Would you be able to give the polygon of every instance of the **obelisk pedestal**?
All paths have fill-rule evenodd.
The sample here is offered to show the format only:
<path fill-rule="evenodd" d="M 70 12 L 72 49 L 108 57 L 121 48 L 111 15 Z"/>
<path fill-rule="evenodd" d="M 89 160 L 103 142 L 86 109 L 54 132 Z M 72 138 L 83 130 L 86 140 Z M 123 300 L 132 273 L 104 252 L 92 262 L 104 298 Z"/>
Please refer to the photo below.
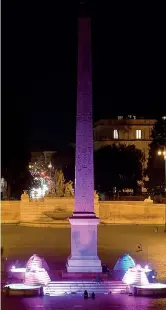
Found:
<path fill-rule="evenodd" d="M 76 211 L 70 219 L 71 229 L 71 256 L 68 258 L 67 269 L 68 272 L 101 272 L 101 262 L 97 255 L 97 226 L 99 223 L 99 218 L 96 217 L 94 213 L 78 213 Z"/>
<path fill-rule="evenodd" d="M 102 272 L 101 261 L 100 261 L 97 255 L 97 226 L 100 220 L 94 213 L 94 180 L 93 157 L 93 135 L 92 112 L 92 96 L 91 51 L 91 39 L 90 18 L 79 18 L 78 39 L 78 57 L 77 80 L 77 97 L 76 142 L 76 159 L 75 182 L 75 211 L 69 220 L 71 225 L 71 254 L 67 262 L 67 272 Z"/>

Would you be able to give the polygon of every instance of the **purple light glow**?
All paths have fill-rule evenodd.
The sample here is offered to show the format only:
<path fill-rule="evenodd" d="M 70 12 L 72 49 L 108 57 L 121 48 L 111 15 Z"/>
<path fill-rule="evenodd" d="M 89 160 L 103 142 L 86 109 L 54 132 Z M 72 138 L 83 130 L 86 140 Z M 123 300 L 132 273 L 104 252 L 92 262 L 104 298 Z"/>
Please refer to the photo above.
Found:
<path fill-rule="evenodd" d="M 137 285 L 136 287 L 138 288 L 153 289 L 163 289 L 161 288 L 166 289 L 166 284 L 160 283 L 149 283 L 148 285 L 144 285 L 140 286 Z"/>
<path fill-rule="evenodd" d="M 149 284 L 149 282 L 145 272 L 145 271 L 146 270 L 139 265 L 134 266 L 136 267 L 129 268 L 127 272 L 125 274 L 122 280 L 122 282 L 123 282 L 129 285 L 147 285 Z"/>
<path fill-rule="evenodd" d="M 35 271 L 34 270 L 32 271 L 26 271 L 25 274 L 25 280 L 24 284 L 27 285 L 33 286 L 38 285 L 47 285 L 51 280 L 47 272 L 44 268 L 40 268 Z"/>
<path fill-rule="evenodd" d="M 26 269 L 27 268 L 16 268 L 15 266 L 11 266 L 13 267 L 8 271 L 15 273 L 25 273 Z"/>
<path fill-rule="evenodd" d="M 91 61 L 91 34 L 90 27 L 91 21 L 87 18 L 80 18 L 79 21 L 79 27 L 78 31 L 79 35 L 78 44 L 78 60 L 77 75 L 78 73 L 77 82 L 77 116 L 76 139 L 76 160 L 75 183 L 75 212 L 94 212 L 94 183 L 93 160 L 93 139 L 92 116 L 92 84 Z"/>
<path fill-rule="evenodd" d="M 7 287 L 6 288 L 8 287 L 13 290 L 21 290 L 26 289 L 24 290 L 29 289 L 38 289 L 42 286 L 36 286 L 38 285 L 34 286 L 33 284 L 33 286 L 22 284 L 14 283 L 16 284 L 8 284 L 3 287 Z"/>
<path fill-rule="evenodd" d="M 156 283 L 150 283 L 146 285 L 134 285 L 134 290 L 133 292 L 135 296 L 153 296 L 157 297 L 161 296 L 166 297 L 166 284 Z"/>
<path fill-rule="evenodd" d="M 27 285 L 33 286 L 36 285 L 46 285 L 51 281 L 49 276 L 46 270 L 42 267 L 44 262 L 47 268 L 47 266 L 43 259 L 38 256 L 39 255 L 33 254 L 35 255 L 31 256 L 27 263 L 26 268 L 25 276 L 25 280 L 24 284 Z"/>
<path fill-rule="evenodd" d="M 67 266 L 67 272 L 102 272 L 101 261 L 100 261 L 97 255 L 97 226 L 99 223 L 99 218 L 96 217 L 94 213 L 94 182 L 93 159 L 93 136 L 92 113 L 92 83 L 91 60 L 91 22 L 90 18 L 80 18 L 78 25 L 78 55 L 77 78 L 77 107 L 76 130 L 76 158 L 75 181 L 75 211 L 69 220 L 71 225 L 71 255 L 68 259 Z"/>
<path fill-rule="evenodd" d="M 35 254 L 31 256 L 27 263 L 26 268 L 27 269 L 36 270 L 36 268 L 42 268 L 42 259 L 37 255 Z"/>

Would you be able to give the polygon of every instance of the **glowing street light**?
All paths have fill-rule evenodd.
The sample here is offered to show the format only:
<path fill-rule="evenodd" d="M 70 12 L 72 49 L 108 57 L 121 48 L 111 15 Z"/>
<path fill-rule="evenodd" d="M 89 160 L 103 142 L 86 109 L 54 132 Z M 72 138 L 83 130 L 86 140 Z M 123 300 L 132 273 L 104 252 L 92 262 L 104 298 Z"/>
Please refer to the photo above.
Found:
<path fill-rule="evenodd" d="M 51 177 L 51 173 L 52 165 L 50 161 L 50 165 L 49 163 L 48 167 L 50 170 L 50 179 Z"/>
<path fill-rule="evenodd" d="M 163 151 L 159 150 L 158 153 L 159 156 L 163 155 L 165 161 L 166 159 L 166 150 L 165 147 Z"/>
<path fill-rule="evenodd" d="M 50 164 L 49 163 L 48 168 L 50 168 L 51 170 L 52 166 L 51 161 Z"/>

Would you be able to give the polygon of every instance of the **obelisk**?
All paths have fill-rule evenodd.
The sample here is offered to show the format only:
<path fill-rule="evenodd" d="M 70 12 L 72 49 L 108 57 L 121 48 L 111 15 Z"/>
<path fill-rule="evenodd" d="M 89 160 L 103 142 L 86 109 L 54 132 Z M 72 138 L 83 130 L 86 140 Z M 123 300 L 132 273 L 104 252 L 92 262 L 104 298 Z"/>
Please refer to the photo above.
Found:
<path fill-rule="evenodd" d="M 71 254 L 67 262 L 67 272 L 101 272 L 101 262 L 98 257 L 97 252 L 97 226 L 100 220 L 94 213 L 94 190 L 93 145 L 93 133 L 92 110 L 92 75 L 91 52 L 91 18 L 83 17 L 78 19 L 78 55 L 77 78 L 77 105 L 76 128 L 76 154 L 75 177 L 75 211 L 69 219 L 71 226 Z"/>

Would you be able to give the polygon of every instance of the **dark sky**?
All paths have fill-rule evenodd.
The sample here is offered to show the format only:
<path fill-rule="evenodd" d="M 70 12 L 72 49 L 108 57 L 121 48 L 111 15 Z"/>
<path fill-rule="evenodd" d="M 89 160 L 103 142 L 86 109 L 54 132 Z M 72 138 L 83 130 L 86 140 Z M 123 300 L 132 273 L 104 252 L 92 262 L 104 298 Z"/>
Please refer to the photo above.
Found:
<path fill-rule="evenodd" d="M 2 158 L 12 157 L 14 153 L 24 152 L 41 149 L 56 150 L 59 146 L 75 140 L 76 86 L 77 36 L 77 25 L 78 1 L 58 0 L 47 1 L 29 0 L 14 1 L 2 0 Z M 166 85 L 163 53 L 161 48 L 163 40 L 161 31 L 162 26 L 159 21 L 159 8 L 145 1 L 117 1 L 89 1 L 92 13 L 92 43 L 93 65 L 93 92 L 94 120 L 115 115 L 132 114 L 143 115 L 148 117 L 166 114 Z"/>

